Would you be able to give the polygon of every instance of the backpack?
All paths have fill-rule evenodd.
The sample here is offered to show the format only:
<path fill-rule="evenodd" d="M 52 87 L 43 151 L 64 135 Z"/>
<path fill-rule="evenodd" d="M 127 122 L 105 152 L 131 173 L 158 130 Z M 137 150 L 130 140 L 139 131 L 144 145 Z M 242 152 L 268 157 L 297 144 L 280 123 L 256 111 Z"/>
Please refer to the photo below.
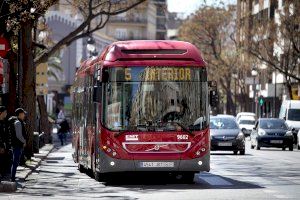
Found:
<path fill-rule="evenodd" d="M 15 128 L 15 122 L 19 119 L 15 116 L 13 116 L 9 118 L 8 121 L 8 132 L 10 139 L 12 145 L 15 144 L 16 133 Z"/>

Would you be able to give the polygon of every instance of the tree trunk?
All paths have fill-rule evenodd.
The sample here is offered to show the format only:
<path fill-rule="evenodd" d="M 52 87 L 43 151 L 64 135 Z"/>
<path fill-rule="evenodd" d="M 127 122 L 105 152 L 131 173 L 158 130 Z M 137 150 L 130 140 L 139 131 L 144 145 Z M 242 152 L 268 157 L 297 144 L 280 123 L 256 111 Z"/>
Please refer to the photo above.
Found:
<path fill-rule="evenodd" d="M 40 114 L 40 118 L 39 123 L 40 121 L 39 128 L 40 126 L 40 131 L 45 133 L 45 137 L 46 141 L 44 142 L 49 143 L 50 141 L 51 133 L 50 128 L 51 128 L 49 123 L 47 109 L 45 102 L 44 97 L 43 95 L 38 95 L 37 98 L 38 105 Z"/>
<path fill-rule="evenodd" d="M 17 56 L 15 53 L 11 53 L 11 51 L 8 56 L 9 66 L 9 87 L 7 107 L 9 116 L 14 115 L 15 115 L 15 109 L 20 105 L 16 105 L 18 104 L 18 101 L 10 101 L 13 99 L 17 99 L 17 90 L 16 86 L 17 74 Z"/>
<path fill-rule="evenodd" d="M 287 80 L 286 85 L 287 90 L 289 98 L 291 99 L 289 100 L 293 100 L 292 90 L 292 86 L 290 82 Z"/>
<path fill-rule="evenodd" d="M 25 150 L 25 155 L 29 158 L 33 156 L 33 133 L 36 129 L 35 130 L 36 124 L 36 104 L 35 83 L 36 71 L 35 67 L 33 63 L 32 32 L 32 26 L 33 28 L 32 22 L 27 22 L 22 24 L 20 34 L 21 32 L 21 49 L 20 53 L 22 54 L 21 58 L 22 58 L 20 63 L 22 68 L 20 76 L 21 88 L 21 95 L 22 93 L 21 102 L 22 106 L 27 112 L 27 123 L 26 128 L 28 136 L 27 146 Z"/>

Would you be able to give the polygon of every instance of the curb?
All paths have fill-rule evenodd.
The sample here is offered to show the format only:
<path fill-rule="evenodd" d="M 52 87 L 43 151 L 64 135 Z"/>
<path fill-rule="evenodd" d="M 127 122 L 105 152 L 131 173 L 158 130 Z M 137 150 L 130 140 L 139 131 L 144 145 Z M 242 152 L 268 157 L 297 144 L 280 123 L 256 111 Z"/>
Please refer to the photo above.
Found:
<path fill-rule="evenodd" d="M 38 151 L 41 153 L 34 154 L 34 156 L 31 160 L 26 162 L 26 167 L 20 166 L 18 167 L 16 176 L 19 180 L 20 181 L 25 181 L 28 176 L 31 175 L 34 170 L 38 168 L 43 160 L 53 151 L 54 147 L 54 145 L 52 144 L 47 144 Z M 2 181 L 0 184 L 0 192 L 15 192 L 17 189 L 17 183 L 15 182 Z"/>

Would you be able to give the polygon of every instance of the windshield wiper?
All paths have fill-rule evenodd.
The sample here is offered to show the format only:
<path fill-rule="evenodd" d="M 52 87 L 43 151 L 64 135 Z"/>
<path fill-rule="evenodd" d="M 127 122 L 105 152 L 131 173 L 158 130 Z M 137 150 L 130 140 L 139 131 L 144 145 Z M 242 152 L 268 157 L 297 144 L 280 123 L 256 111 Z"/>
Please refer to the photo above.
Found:
<path fill-rule="evenodd" d="M 182 124 L 178 122 L 173 122 L 180 126 L 183 130 L 187 132 L 191 135 L 194 136 L 195 134 L 190 130 Z"/>

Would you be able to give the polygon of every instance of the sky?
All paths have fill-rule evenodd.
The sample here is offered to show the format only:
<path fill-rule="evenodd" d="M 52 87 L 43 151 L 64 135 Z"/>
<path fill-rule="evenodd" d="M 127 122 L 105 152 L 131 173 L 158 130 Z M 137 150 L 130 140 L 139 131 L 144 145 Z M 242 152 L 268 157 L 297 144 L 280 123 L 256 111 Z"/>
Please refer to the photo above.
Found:
<path fill-rule="evenodd" d="M 185 14 L 183 15 L 186 16 L 187 16 L 195 11 L 199 8 L 202 3 L 203 5 L 204 0 L 167 0 L 168 6 L 168 10 L 171 12 L 177 12 Z M 236 0 L 223 0 L 224 3 L 227 4 L 231 3 L 234 4 L 236 3 Z M 206 1 L 208 5 L 212 5 L 217 0 L 206 0 Z"/>

